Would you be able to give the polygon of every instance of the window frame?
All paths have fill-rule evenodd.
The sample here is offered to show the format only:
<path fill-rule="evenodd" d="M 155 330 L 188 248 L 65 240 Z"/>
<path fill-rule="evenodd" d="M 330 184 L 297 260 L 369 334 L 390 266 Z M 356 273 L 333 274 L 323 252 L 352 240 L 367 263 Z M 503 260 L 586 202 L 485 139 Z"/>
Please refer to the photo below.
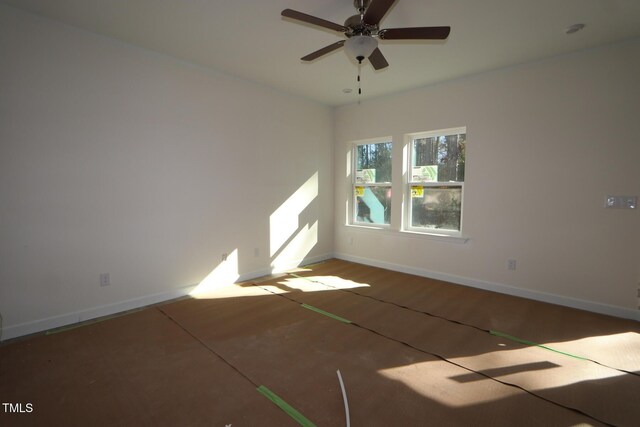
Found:
<path fill-rule="evenodd" d="M 466 157 L 467 131 L 466 125 L 459 127 L 407 134 L 405 136 L 407 151 L 405 167 L 406 172 L 404 182 L 404 187 L 403 196 L 406 202 L 403 205 L 403 222 L 402 231 L 433 236 L 438 236 L 463 237 L 464 212 L 464 205 L 465 181 L 425 182 L 412 180 L 413 160 L 414 153 L 413 146 L 415 140 L 428 138 L 464 134 L 465 136 L 465 155 Z M 419 227 L 412 226 L 413 204 L 411 191 L 413 186 L 420 186 L 424 188 L 461 187 L 460 204 L 460 230 Z M 466 181 L 466 163 L 465 165 L 465 179 Z"/>
<path fill-rule="evenodd" d="M 391 154 L 391 166 L 390 181 L 383 182 L 361 183 L 357 183 L 358 149 L 359 146 L 387 143 L 391 145 L 391 153 L 393 153 L 393 139 L 389 137 L 370 139 L 352 142 L 350 151 L 351 155 L 351 169 L 352 173 L 350 191 L 350 211 L 349 225 L 371 228 L 382 229 L 391 229 L 391 215 L 388 223 L 375 223 L 358 221 L 357 212 L 357 202 L 356 187 L 368 187 L 373 188 L 377 187 L 388 188 L 392 192 L 393 180 L 393 154 Z M 393 202 L 393 191 L 391 194 L 391 205 Z"/>

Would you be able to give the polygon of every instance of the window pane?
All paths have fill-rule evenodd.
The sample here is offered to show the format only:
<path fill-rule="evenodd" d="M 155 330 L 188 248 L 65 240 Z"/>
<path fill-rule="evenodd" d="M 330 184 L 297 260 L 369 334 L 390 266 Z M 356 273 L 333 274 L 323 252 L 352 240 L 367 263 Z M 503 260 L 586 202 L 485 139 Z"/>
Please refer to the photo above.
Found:
<path fill-rule="evenodd" d="M 356 183 L 382 183 L 391 182 L 391 158 L 392 144 L 389 142 L 381 143 L 358 145 L 356 152 Z"/>
<path fill-rule="evenodd" d="M 461 208 L 462 186 L 432 187 L 419 187 L 412 187 L 411 198 L 412 211 L 411 222 L 411 227 L 421 227 L 435 229 L 460 230 L 461 214 Z"/>
<path fill-rule="evenodd" d="M 418 182 L 447 182 L 451 181 L 464 182 L 465 154 L 465 146 L 466 134 L 458 134 L 456 135 L 445 135 L 433 137 L 416 139 L 412 141 L 412 172 L 411 181 Z"/>
<path fill-rule="evenodd" d="M 391 186 L 381 186 L 371 187 L 365 186 L 363 187 L 356 187 L 356 221 L 361 222 L 375 224 L 390 224 L 391 202 Z"/>

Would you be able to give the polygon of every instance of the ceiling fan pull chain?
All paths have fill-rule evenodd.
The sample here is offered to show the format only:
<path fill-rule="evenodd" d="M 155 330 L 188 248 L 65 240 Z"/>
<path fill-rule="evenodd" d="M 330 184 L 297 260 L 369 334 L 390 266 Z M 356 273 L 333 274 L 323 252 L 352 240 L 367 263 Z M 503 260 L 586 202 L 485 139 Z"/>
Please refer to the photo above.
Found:
<path fill-rule="evenodd" d="M 361 61 L 359 61 L 358 66 L 358 73 L 357 77 L 358 87 L 358 95 L 357 104 L 360 105 L 361 101 L 361 96 L 362 92 L 361 87 Z"/>
<path fill-rule="evenodd" d="M 357 78 L 358 86 L 358 95 L 360 98 L 361 92 L 362 94 L 361 85 L 361 60 L 358 64 L 358 74 Z"/>

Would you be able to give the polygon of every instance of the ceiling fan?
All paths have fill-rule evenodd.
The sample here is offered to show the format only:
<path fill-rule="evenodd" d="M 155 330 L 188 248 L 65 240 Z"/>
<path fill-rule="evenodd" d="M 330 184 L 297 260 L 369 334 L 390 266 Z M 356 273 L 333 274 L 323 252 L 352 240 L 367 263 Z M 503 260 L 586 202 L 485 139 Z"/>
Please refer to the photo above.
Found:
<path fill-rule="evenodd" d="M 282 16 L 343 33 L 348 39 L 339 41 L 309 54 L 300 59 L 304 61 L 312 61 L 339 48 L 344 46 L 350 56 L 360 63 L 367 57 L 376 71 L 389 65 L 379 48 L 377 38 L 384 40 L 445 40 L 450 34 L 450 26 L 401 28 L 379 29 L 379 23 L 396 0 L 354 0 L 353 3 L 359 14 L 348 17 L 343 26 L 323 19 L 290 9 L 282 10 Z"/>

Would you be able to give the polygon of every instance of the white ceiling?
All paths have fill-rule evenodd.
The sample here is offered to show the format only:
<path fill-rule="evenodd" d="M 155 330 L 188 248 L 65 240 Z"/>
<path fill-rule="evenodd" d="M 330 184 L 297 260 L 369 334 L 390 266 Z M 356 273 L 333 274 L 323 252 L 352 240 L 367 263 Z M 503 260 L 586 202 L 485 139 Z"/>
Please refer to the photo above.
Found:
<path fill-rule="evenodd" d="M 0 2 L 136 45 L 334 106 L 357 101 L 357 65 L 340 50 L 309 63 L 304 63 L 298 58 L 343 38 L 341 34 L 285 19 L 279 15 L 283 9 L 290 8 L 341 24 L 355 12 L 352 0 L 0 0 Z M 480 72 L 640 36 L 640 0 L 398 0 L 381 23 L 381 28 L 449 25 L 452 29 L 449 39 L 444 42 L 402 42 L 382 41 L 380 47 L 390 64 L 388 68 L 375 72 L 368 62 L 362 69 L 362 100 Z M 576 23 L 585 23 L 587 28 L 571 35 L 565 34 L 565 28 Z M 342 93 L 344 88 L 355 89 L 349 94 Z"/>

